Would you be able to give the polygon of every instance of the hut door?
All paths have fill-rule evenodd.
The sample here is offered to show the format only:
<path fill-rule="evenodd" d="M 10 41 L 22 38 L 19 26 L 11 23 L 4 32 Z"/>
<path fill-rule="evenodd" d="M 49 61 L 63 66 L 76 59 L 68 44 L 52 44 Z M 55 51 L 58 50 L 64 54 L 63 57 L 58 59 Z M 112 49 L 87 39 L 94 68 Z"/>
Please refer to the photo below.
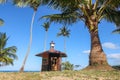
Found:
<path fill-rule="evenodd" d="M 58 58 L 56 57 L 51 57 L 51 61 L 52 65 L 51 63 L 51 69 L 55 71 L 58 70 L 58 64 L 57 66 L 58 62 Z"/>

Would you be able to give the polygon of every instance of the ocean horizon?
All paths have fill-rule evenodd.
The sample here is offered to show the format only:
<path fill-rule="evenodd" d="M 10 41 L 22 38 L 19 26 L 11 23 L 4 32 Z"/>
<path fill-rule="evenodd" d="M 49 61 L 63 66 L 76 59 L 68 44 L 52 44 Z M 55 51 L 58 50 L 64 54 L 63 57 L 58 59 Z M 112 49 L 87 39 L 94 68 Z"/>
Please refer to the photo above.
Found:
<path fill-rule="evenodd" d="M 1 70 L 0 72 L 19 72 L 19 70 Z M 23 72 L 40 72 L 42 71 L 35 70 L 31 71 L 33 70 L 26 70 Z"/>

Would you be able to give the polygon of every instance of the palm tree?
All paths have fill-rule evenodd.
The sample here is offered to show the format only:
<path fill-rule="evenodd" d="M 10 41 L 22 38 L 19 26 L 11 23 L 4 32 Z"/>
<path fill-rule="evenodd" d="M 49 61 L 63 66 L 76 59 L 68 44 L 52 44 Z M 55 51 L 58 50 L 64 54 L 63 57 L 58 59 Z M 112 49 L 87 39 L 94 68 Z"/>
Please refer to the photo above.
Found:
<path fill-rule="evenodd" d="M 47 22 L 42 25 L 46 32 L 44 43 L 44 51 L 46 51 L 46 45 L 48 33 L 48 30 L 50 26 L 50 24 L 51 23 Z"/>
<path fill-rule="evenodd" d="M 56 14 L 43 16 L 42 18 L 46 18 L 48 21 L 53 22 L 68 24 L 69 25 L 78 22 L 83 21 L 88 29 L 89 33 L 90 33 L 91 41 L 91 49 L 89 59 L 89 67 L 88 65 L 87 69 L 94 69 L 95 66 L 97 70 L 98 69 L 112 69 L 108 64 L 105 53 L 104 52 L 102 48 L 101 43 L 99 38 L 98 29 L 98 25 L 102 19 L 107 20 L 109 22 L 113 23 L 117 26 L 119 26 L 120 24 L 120 0 L 50 0 L 48 6 L 52 7 L 52 8 L 60 10 L 61 12 L 60 14 Z"/>
<path fill-rule="evenodd" d="M 62 64 L 62 70 L 73 70 L 74 66 L 73 64 L 72 64 L 68 61 L 64 62 Z"/>
<path fill-rule="evenodd" d="M 64 26 L 61 28 L 60 27 L 60 32 L 56 35 L 59 36 L 63 36 L 64 38 L 64 51 L 66 54 L 66 37 L 69 37 L 70 33 L 70 30 L 66 28 L 68 27 Z"/>
<path fill-rule="evenodd" d="M 32 43 L 32 33 L 34 20 L 37 10 L 40 4 L 40 1 L 38 0 L 30 0 L 26 1 L 22 0 L 14 0 L 14 4 L 15 4 L 20 7 L 23 6 L 21 7 L 28 5 L 32 8 L 33 8 L 34 11 L 32 17 L 30 28 L 30 38 L 29 42 L 28 47 L 25 58 L 24 57 L 23 63 L 20 69 L 20 72 L 23 72 L 24 71 L 24 67 L 27 59 L 30 52 L 31 47 Z"/>
<path fill-rule="evenodd" d="M 24 71 L 24 67 L 27 59 L 30 52 L 31 47 L 32 43 L 32 33 L 34 20 L 37 10 L 40 5 L 45 4 L 49 1 L 45 0 L 14 0 L 14 4 L 20 7 L 25 7 L 23 6 L 29 5 L 34 11 L 32 17 L 30 28 L 30 40 L 28 45 L 28 49 L 27 50 L 26 55 L 23 61 L 22 67 L 20 68 L 20 72 L 23 72 Z"/>
<path fill-rule="evenodd" d="M 10 65 L 14 65 L 13 64 L 14 59 L 17 59 L 16 53 L 15 55 L 17 49 L 16 46 L 6 47 L 7 42 L 8 38 L 7 38 L 5 33 L 0 33 L 0 67 L 3 66 L 12 64 Z"/>

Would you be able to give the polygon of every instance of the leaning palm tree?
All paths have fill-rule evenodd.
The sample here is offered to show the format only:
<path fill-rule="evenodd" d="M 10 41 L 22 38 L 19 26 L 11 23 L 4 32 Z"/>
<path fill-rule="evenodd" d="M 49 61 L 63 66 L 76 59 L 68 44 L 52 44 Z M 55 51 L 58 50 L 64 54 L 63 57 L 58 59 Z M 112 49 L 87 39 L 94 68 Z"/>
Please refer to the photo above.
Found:
<path fill-rule="evenodd" d="M 14 0 L 14 4 L 18 6 L 19 7 L 23 7 L 25 5 L 30 5 L 31 9 L 32 7 L 34 11 L 32 17 L 30 28 L 30 40 L 28 46 L 28 47 L 25 58 L 24 57 L 23 63 L 20 69 L 20 72 L 23 72 L 24 71 L 24 67 L 27 59 L 30 52 L 31 47 L 32 43 L 32 33 L 34 20 L 37 10 L 40 4 L 40 1 L 38 0 L 30 0 L 26 1 L 22 0 Z"/>
<path fill-rule="evenodd" d="M 37 10 L 40 5 L 45 4 L 49 1 L 46 0 L 14 0 L 14 4 L 20 7 L 23 7 L 27 5 L 31 7 L 34 11 L 32 17 L 32 19 L 30 27 L 30 40 L 28 45 L 28 49 L 27 50 L 26 55 L 23 61 L 22 67 L 20 68 L 20 72 L 23 72 L 24 71 L 24 67 L 27 59 L 30 52 L 31 47 L 32 43 L 32 33 L 34 20 Z"/>
<path fill-rule="evenodd" d="M 51 23 L 47 22 L 42 25 L 46 32 L 44 43 L 44 51 L 46 51 L 46 45 L 48 33 L 48 30 L 50 26 L 50 24 Z"/>
<path fill-rule="evenodd" d="M 70 30 L 66 28 L 68 27 L 64 26 L 61 28 L 60 27 L 60 32 L 56 35 L 59 36 L 63 36 L 64 38 L 64 51 L 66 54 L 66 37 L 69 37 L 70 33 Z"/>
<path fill-rule="evenodd" d="M 14 58 L 15 59 L 17 59 L 17 55 L 15 54 L 17 49 L 16 46 L 6 47 L 7 41 L 8 39 L 5 33 L 0 33 L 0 67 L 3 66 L 9 65 L 12 64 L 13 65 Z"/>
<path fill-rule="evenodd" d="M 117 26 L 119 26 L 120 24 L 120 0 L 50 0 L 48 6 L 52 7 L 52 8 L 60 10 L 62 12 L 59 14 L 55 14 L 43 16 L 42 18 L 46 18 L 48 21 L 53 22 L 68 24 L 68 25 L 71 24 L 78 22 L 83 21 L 88 29 L 89 33 L 90 33 L 91 43 L 91 49 L 89 59 L 89 67 L 88 65 L 87 69 L 94 69 L 96 66 L 96 69 L 112 69 L 109 65 L 107 61 L 106 56 L 102 48 L 101 43 L 99 38 L 98 27 L 99 27 L 98 25 L 103 19 L 108 21 L 109 22 L 113 23 Z"/>

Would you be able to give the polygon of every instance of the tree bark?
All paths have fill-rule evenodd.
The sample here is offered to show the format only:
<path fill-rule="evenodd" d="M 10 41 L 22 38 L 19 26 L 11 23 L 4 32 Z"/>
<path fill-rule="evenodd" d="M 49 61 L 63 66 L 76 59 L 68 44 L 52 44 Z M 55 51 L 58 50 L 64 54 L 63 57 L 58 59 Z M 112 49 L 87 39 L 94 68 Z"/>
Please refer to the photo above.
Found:
<path fill-rule="evenodd" d="M 92 66 L 106 65 L 108 65 L 106 57 L 106 55 L 105 55 L 101 45 L 98 33 L 98 31 L 94 32 L 91 31 L 90 33 L 91 39 L 91 49 L 89 59 L 89 65 Z"/>
<path fill-rule="evenodd" d="M 91 41 L 91 49 L 89 57 L 89 66 L 86 68 L 91 69 L 96 69 L 101 70 L 99 69 L 104 70 L 112 70 L 111 66 L 108 65 L 110 64 L 108 64 L 106 56 L 102 48 L 101 43 L 99 38 L 98 29 L 98 20 L 96 16 L 95 15 L 91 15 L 90 18 L 91 19 L 86 19 L 86 24 L 89 30 Z"/>

